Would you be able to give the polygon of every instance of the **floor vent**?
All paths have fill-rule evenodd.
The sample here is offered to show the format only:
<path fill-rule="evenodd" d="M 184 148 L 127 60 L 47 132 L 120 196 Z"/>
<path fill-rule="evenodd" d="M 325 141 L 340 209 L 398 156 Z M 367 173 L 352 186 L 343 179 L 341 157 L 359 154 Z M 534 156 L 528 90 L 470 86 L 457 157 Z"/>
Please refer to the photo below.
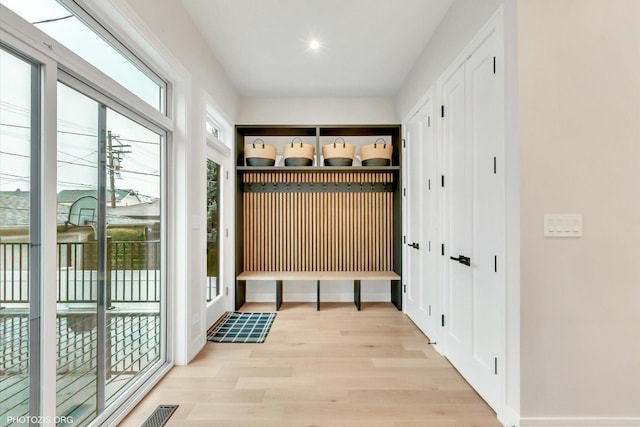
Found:
<path fill-rule="evenodd" d="M 142 425 L 142 427 L 161 427 L 165 425 L 169 419 L 171 417 L 178 407 L 178 405 L 160 405 L 149 417 Z"/>

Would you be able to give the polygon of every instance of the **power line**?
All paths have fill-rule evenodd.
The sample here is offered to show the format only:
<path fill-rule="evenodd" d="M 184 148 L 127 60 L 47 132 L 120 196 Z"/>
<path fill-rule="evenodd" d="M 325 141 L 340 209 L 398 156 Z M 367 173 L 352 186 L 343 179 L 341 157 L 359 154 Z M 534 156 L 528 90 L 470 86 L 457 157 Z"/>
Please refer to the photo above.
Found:
<path fill-rule="evenodd" d="M 154 145 L 158 146 L 162 143 L 149 141 L 123 138 L 117 137 L 119 138 L 113 138 L 118 141 L 130 142 L 134 142 L 143 144 Z M 57 130 L 57 134 L 58 133 L 81 136 L 85 136 L 95 138 L 99 136 L 95 134 L 90 134 L 78 132 L 67 131 Z M 31 129 L 30 126 L 17 125 L 6 123 L 0 123 L 0 126 L 11 127 L 25 129 Z"/>
<path fill-rule="evenodd" d="M 122 138 L 118 137 L 118 138 L 113 137 L 118 141 L 133 142 L 145 144 L 154 145 L 161 145 L 161 143 L 157 142 L 146 141 L 140 140 L 130 139 Z"/>
<path fill-rule="evenodd" d="M 11 174 L 5 173 L 0 173 L 0 176 L 7 176 L 13 178 L 18 178 L 23 179 L 30 180 L 30 177 L 28 176 L 23 176 Z"/>
<path fill-rule="evenodd" d="M 91 156 L 95 154 L 97 154 L 97 150 L 95 150 L 88 154 L 81 156 L 75 156 L 72 154 L 59 150 L 57 152 L 65 155 L 73 157 L 72 158 L 72 159 L 68 161 L 73 162 L 77 160 L 85 160 L 85 158 Z M 62 167 L 66 166 L 67 165 L 63 165 Z"/>
<path fill-rule="evenodd" d="M 57 163 L 61 163 L 64 165 L 62 166 L 71 165 L 82 167 L 85 167 L 95 169 L 99 166 L 96 165 L 88 164 L 77 163 L 73 161 L 69 161 L 57 160 Z"/>
<path fill-rule="evenodd" d="M 10 155 L 13 156 L 25 158 L 29 158 L 32 156 L 20 154 L 8 152 L 2 151 L 0 151 L 0 154 Z"/>
<path fill-rule="evenodd" d="M 74 17 L 74 15 L 69 15 L 63 17 L 47 19 L 39 21 L 32 22 L 31 24 L 35 25 L 45 23 L 47 23 L 59 21 Z"/>
<path fill-rule="evenodd" d="M 159 177 L 159 174 L 148 173 L 133 171 L 122 170 L 118 171 L 121 173 L 125 173 L 139 175 L 151 176 L 155 177 Z"/>
<path fill-rule="evenodd" d="M 57 133 L 68 134 L 70 135 L 83 136 L 95 138 L 99 137 L 97 136 L 99 135 L 76 132 L 57 130 Z M 25 129 L 31 129 L 31 127 L 29 126 L 16 125 L 7 123 L 0 123 L 0 126 L 11 127 Z"/>
<path fill-rule="evenodd" d="M 26 129 L 31 129 L 31 127 L 29 126 L 17 125 L 6 123 L 0 123 L 0 126 L 10 127 Z"/>

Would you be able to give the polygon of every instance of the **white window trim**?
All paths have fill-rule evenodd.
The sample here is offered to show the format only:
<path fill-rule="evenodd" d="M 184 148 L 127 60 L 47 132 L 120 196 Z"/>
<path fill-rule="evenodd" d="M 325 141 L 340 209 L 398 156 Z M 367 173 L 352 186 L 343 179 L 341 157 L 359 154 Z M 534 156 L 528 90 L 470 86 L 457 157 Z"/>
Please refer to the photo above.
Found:
<path fill-rule="evenodd" d="M 218 104 L 208 93 L 204 92 L 203 99 L 202 118 L 206 158 L 216 162 L 220 168 L 219 182 L 220 190 L 219 196 L 221 209 L 219 210 L 220 246 L 219 275 L 221 294 L 206 304 L 204 316 L 207 327 L 225 311 L 234 309 L 235 290 L 230 290 L 227 295 L 227 289 L 234 288 L 229 283 L 234 282 L 235 272 L 235 244 L 233 237 L 235 204 L 234 195 L 235 176 L 232 172 L 235 164 L 232 147 L 234 143 L 234 128 L 231 121 L 222 111 Z M 215 124 L 221 132 L 220 139 L 206 132 L 206 122 Z M 206 159 L 203 163 L 203 175 L 206 182 Z M 206 209 L 206 196 L 203 208 Z M 204 262 L 206 269 L 206 258 Z"/>

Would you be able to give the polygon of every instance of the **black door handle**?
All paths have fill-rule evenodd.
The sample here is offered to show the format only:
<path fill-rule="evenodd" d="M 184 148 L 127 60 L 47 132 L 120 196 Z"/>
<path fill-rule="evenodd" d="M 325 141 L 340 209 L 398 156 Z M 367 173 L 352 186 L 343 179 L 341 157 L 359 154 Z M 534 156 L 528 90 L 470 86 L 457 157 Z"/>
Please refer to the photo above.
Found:
<path fill-rule="evenodd" d="M 450 257 L 451 260 L 457 261 L 460 263 L 465 265 L 470 266 L 470 258 L 462 255 L 459 255 L 459 257 Z"/>
<path fill-rule="evenodd" d="M 419 250 L 420 246 L 419 248 L 419 243 L 417 243 L 413 242 L 413 243 L 408 244 L 408 246 Z"/>

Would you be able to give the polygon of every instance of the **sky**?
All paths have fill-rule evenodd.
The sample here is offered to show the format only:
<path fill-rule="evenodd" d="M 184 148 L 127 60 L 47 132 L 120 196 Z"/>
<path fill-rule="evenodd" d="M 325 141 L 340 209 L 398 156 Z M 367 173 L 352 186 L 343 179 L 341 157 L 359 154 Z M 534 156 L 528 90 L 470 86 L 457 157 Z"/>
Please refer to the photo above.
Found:
<path fill-rule="evenodd" d="M 37 26 L 122 84 L 151 105 L 159 108 L 160 87 L 78 20 L 66 18 L 70 13 L 52 0 L 0 0 L 0 2 L 32 22 L 48 19 L 65 18 L 50 23 L 38 24 Z M 30 190 L 29 167 L 30 158 L 29 128 L 31 111 L 30 82 L 30 66 L 23 60 L 5 51 L 0 51 L 0 191 Z M 98 125 L 98 102 L 58 82 L 57 160 L 58 164 L 58 191 L 65 189 L 95 189 L 97 181 Z M 123 153 L 114 157 L 121 157 L 120 169 L 114 172 L 116 189 L 133 189 L 143 195 L 156 198 L 160 196 L 160 152 L 161 136 L 112 110 L 107 109 L 107 129 L 112 131 L 114 152 Z"/>

